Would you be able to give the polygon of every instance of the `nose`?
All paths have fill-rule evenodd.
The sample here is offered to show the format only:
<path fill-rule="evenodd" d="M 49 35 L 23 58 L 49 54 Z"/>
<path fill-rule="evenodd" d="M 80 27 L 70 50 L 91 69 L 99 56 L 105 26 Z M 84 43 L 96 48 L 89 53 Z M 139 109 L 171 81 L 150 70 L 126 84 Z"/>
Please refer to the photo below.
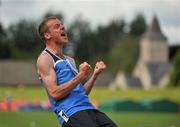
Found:
<path fill-rule="evenodd" d="M 60 30 L 65 30 L 65 29 L 64 25 L 61 25 Z"/>

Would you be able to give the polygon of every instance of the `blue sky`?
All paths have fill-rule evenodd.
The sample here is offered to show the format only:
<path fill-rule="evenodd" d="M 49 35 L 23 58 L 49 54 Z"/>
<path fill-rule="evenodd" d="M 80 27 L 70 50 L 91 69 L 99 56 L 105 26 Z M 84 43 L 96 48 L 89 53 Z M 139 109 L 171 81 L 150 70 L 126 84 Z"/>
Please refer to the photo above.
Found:
<path fill-rule="evenodd" d="M 180 43 L 180 0 L 1 0 L 0 13 L 0 20 L 5 27 L 12 23 L 14 23 L 24 18 L 28 20 L 29 19 L 33 19 L 37 20 L 41 18 L 46 12 L 50 10 L 56 12 L 62 12 L 65 17 L 65 24 L 72 22 L 78 15 L 89 22 L 93 28 L 94 27 L 101 24 L 101 25 L 106 24 L 113 19 L 124 19 L 128 22 L 131 22 L 134 17 L 135 17 L 138 12 L 142 13 L 145 17 L 148 24 L 150 23 L 155 13 L 158 18 L 163 32 L 168 38 L 170 44 Z"/>

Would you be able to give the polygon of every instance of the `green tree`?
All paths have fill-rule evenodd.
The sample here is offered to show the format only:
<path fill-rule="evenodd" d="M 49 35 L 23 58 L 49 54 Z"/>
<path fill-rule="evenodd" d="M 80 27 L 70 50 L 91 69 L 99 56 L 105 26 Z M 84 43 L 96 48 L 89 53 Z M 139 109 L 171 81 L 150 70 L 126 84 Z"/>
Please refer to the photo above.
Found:
<path fill-rule="evenodd" d="M 124 20 L 115 20 L 111 21 L 107 26 L 99 26 L 97 30 L 97 37 L 99 38 L 97 43 L 99 43 L 98 50 L 99 50 L 98 54 L 103 56 L 107 55 L 108 52 L 109 54 L 110 49 L 113 47 L 114 43 L 115 41 L 116 43 L 116 40 L 124 34 L 124 28 L 125 24 Z"/>
<path fill-rule="evenodd" d="M 5 35 L 5 32 L 1 23 L 0 24 L 0 36 Z"/>
<path fill-rule="evenodd" d="M 123 20 L 111 21 L 108 25 L 104 26 L 99 26 L 97 29 L 93 30 L 90 29 L 90 24 L 80 18 L 76 18 L 78 19 L 74 22 L 73 23 L 69 29 L 69 34 L 71 38 L 76 45 L 75 55 L 78 56 L 79 61 L 94 61 L 98 59 L 104 59 L 113 45 L 113 42 L 118 38 L 124 33 L 123 29 L 125 24 Z"/>
<path fill-rule="evenodd" d="M 130 34 L 134 36 L 138 36 L 137 37 L 143 34 L 145 30 L 146 26 L 146 23 L 143 15 L 142 14 L 138 14 L 132 22 L 131 21 L 130 28 Z"/>
<path fill-rule="evenodd" d="M 11 47 L 9 43 L 8 42 L 7 36 L 6 32 L 0 22 L 0 59 L 7 59 L 11 57 L 12 56 Z"/>
<path fill-rule="evenodd" d="M 91 39 L 90 35 L 92 32 L 90 28 L 90 24 L 86 21 L 81 18 L 82 17 L 77 17 L 70 25 L 68 29 L 68 34 L 70 42 L 74 44 L 74 48 L 75 56 L 80 62 L 84 61 L 88 61 L 89 57 L 89 49 L 90 49 L 89 45 L 89 41 L 91 41 Z"/>
<path fill-rule="evenodd" d="M 37 32 L 37 23 L 34 21 L 21 20 L 16 24 L 12 24 L 8 29 L 8 31 L 9 39 L 13 48 L 12 47 L 13 56 L 12 56 L 13 58 L 24 59 L 31 59 L 36 57 L 40 52 L 40 51 L 43 47 L 43 43 L 39 38 Z"/>
<path fill-rule="evenodd" d="M 1 50 L 0 55 L 0 59 L 6 59 L 11 58 L 12 54 L 10 45 L 9 44 L 1 43 L 0 44 L 0 52 Z"/>
<path fill-rule="evenodd" d="M 55 13 L 51 11 L 47 12 L 43 17 L 44 18 L 52 17 L 52 16 L 56 17 L 62 21 L 63 23 L 64 19 L 64 15 L 61 13 Z"/>
<path fill-rule="evenodd" d="M 180 86 L 180 49 L 174 58 L 172 64 L 172 69 L 170 75 L 170 80 L 169 84 L 171 84 L 173 86 Z"/>
<path fill-rule="evenodd" d="M 31 21 L 22 20 L 16 24 L 10 26 L 9 31 L 10 29 L 12 37 L 11 38 L 12 42 L 14 42 L 14 46 L 20 50 L 27 51 L 27 52 L 29 51 L 33 51 L 38 45 L 39 47 L 39 41 L 40 41 L 37 35 L 37 32 L 35 24 L 36 24 L 35 22 Z"/>
<path fill-rule="evenodd" d="M 115 75 L 118 71 L 122 71 L 130 74 L 134 68 L 135 65 L 138 58 L 139 52 L 139 39 L 137 37 L 133 37 L 128 35 L 124 35 L 123 37 L 118 40 L 111 50 L 108 56 L 108 67 L 111 72 Z"/>

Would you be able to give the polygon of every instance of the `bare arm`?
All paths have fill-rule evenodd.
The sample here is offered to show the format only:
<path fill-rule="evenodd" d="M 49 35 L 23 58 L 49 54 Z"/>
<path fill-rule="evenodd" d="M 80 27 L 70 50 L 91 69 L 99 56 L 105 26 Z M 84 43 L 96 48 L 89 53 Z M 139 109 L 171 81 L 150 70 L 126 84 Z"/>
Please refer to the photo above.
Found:
<path fill-rule="evenodd" d="M 96 63 L 94 71 L 92 75 L 88 81 L 84 84 L 84 88 L 87 94 L 89 94 L 91 91 L 95 81 L 98 76 L 106 67 L 106 66 L 103 61 L 98 62 Z"/>
<path fill-rule="evenodd" d="M 63 84 L 59 85 L 57 85 L 56 76 L 53 66 L 53 62 L 51 58 L 46 54 L 41 54 L 43 55 L 40 55 L 37 61 L 37 66 L 38 72 L 40 75 L 43 81 L 48 92 L 52 98 L 56 100 L 61 99 L 68 95 L 74 87 L 88 76 L 90 72 L 89 70 L 89 66 L 88 66 L 84 63 L 79 66 L 80 70 L 79 69 L 79 74 L 78 74 L 71 80 Z"/>

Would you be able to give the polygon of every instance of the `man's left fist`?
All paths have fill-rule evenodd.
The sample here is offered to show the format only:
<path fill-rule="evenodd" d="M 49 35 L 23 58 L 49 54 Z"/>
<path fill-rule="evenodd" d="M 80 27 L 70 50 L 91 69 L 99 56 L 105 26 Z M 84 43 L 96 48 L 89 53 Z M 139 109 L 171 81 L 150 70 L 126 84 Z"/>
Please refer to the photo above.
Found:
<path fill-rule="evenodd" d="M 103 71 L 106 67 L 106 64 L 102 61 L 98 61 L 95 66 L 94 73 L 95 74 L 97 75 L 98 74 Z"/>

